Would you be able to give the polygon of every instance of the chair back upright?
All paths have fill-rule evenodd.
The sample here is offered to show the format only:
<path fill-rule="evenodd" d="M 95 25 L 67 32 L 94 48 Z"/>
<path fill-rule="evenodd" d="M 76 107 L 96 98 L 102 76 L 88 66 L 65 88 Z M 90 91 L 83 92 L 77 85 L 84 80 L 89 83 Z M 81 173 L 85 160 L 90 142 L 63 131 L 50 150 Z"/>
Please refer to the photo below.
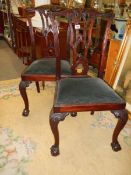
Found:
<path fill-rule="evenodd" d="M 101 24 L 100 37 L 100 44 L 102 41 L 102 47 L 100 51 L 101 51 L 100 54 L 100 60 L 98 70 L 98 76 L 101 78 L 103 78 L 105 69 L 106 67 L 107 56 L 108 52 L 109 44 L 108 45 L 109 41 L 108 43 L 109 39 L 109 34 L 111 25 L 113 21 L 114 15 L 115 14 L 111 11 L 106 13 L 101 12 L 98 16 L 98 19 L 100 15 L 101 21 L 100 26 Z M 103 27 L 104 25 L 104 29 Z"/>
<path fill-rule="evenodd" d="M 111 25 L 114 18 L 114 13 L 112 11 L 104 12 L 100 11 L 96 11 L 92 10 L 90 14 L 90 16 L 94 18 L 95 20 L 94 27 L 93 25 L 92 40 L 92 44 L 93 42 L 91 49 L 92 50 L 91 53 L 89 60 L 89 64 L 94 65 L 92 66 L 97 67 L 98 71 L 98 77 L 103 78 L 105 69 L 106 67 L 107 56 L 108 52 L 109 44 L 109 34 Z"/>

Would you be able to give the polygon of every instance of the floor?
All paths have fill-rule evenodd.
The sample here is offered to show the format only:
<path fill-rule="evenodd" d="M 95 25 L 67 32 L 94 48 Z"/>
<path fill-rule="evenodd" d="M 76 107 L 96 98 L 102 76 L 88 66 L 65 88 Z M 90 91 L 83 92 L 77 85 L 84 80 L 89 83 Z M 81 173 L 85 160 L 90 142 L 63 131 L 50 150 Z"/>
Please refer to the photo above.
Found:
<path fill-rule="evenodd" d="M 0 42 L 0 81 L 3 80 L 7 80 L 14 79 L 20 77 L 22 71 L 25 67 L 26 66 L 22 63 L 22 59 L 21 61 L 13 51 L 12 53 L 12 50 L 6 42 L 7 41 L 5 41 L 1 39 Z"/>
<path fill-rule="evenodd" d="M 32 84 L 28 89 L 28 94 L 30 102 L 30 112 L 29 117 L 22 117 L 23 103 L 18 87 L 20 74 L 25 67 L 22 62 L 9 47 L 5 41 L 0 40 L 0 92 L 0 165 L 0 175 L 53 175 L 95 175 L 131 175 L 131 168 L 130 164 L 131 160 L 131 122 L 124 128 L 119 137 L 119 139 L 122 149 L 120 152 L 113 152 L 110 146 L 113 131 L 116 124 L 117 120 L 112 113 L 106 111 L 104 112 L 95 112 L 94 116 L 90 115 L 90 112 L 79 113 L 77 117 L 73 118 L 69 116 L 64 120 L 66 121 L 60 123 L 59 127 L 60 133 L 60 154 L 57 158 L 50 155 L 50 148 L 54 141 L 52 133 L 49 124 L 49 116 L 53 101 L 55 88 L 52 86 L 45 86 L 44 90 L 41 89 L 41 93 L 37 93 L 35 85 Z M 3 80 L 10 80 L 8 81 L 1 81 Z"/>

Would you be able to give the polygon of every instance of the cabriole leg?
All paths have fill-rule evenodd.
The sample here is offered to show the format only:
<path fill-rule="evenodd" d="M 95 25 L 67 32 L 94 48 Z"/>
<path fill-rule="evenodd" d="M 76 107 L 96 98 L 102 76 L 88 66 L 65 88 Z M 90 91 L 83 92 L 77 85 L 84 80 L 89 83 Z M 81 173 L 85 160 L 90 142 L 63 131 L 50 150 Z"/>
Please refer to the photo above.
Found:
<path fill-rule="evenodd" d="M 40 89 L 39 82 L 37 81 L 34 83 L 36 84 L 37 92 L 40 93 Z"/>
<path fill-rule="evenodd" d="M 50 125 L 52 132 L 54 136 L 54 141 L 55 139 L 54 145 L 52 145 L 51 150 L 51 154 L 52 156 L 56 156 L 59 155 L 59 137 L 58 124 L 61 120 L 62 122 L 68 114 L 69 113 L 54 113 L 51 111 L 50 117 L 49 122 L 50 120 Z"/>
<path fill-rule="evenodd" d="M 32 82 L 26 81 L 21 81 L 19 85 L 19 90 L 24 102 L 25 106 L 25 107 L 22 113 L 23 116 L 28 116 L 29 114 L 29 104 L 27 95 L 26 91 L 26 87 L 29 87 L 29 84 Z"/>
<path fill-rule="evenodd" d="M 113 133 L 111 146 L 113 150 L 113 151 L 117 151 L 121 150 L 121 147 L 118 141 L 118 136 L 119 134 L 126 124 L 128 119 L 128 114 L 127 110 L 123 109 L 123 110 L 114 111 L 110 111 L 118 118 L 118 121 Z"/>

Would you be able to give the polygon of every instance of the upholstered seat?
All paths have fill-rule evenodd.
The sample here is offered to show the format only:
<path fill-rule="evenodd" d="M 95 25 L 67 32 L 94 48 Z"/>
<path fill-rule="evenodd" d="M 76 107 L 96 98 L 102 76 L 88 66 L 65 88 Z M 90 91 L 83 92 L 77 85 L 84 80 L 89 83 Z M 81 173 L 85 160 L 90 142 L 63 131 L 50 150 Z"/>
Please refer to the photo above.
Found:
<path fill-rule="evenodd" d="M 94 104 L 100 106 L 103 104 L 104 106 L 106 103 L 106 108 L 108 109 L 110 108 L 110 104 L 114 103 L 116 105 L 125 103 L 123 99 L 110 87 L 102 80 L 99 78 L 64 78 L 66 79 L 61 79 L 58 83 L 58 90 L 56 94 L 55 108 L 56 107 L 63 106 L 70 106 L 70 105 L 74 106 L 78 105 L 82 105 L 86 106 L 87 103 L 87 107 Z"/>
<path fill-rule="evenodd" d="M 47 59 L 40 59 L 35 61 L 30 65 L 26 68 L 22 74 L 22 76 L 31 74 L 33 76 L 34 73 L 36 75 L 34 76 L 42 74 L 43 75 L 54 75 L 55 78 L 56 68 L 56 60 L 53 58 L 49 58 Z M 61 63 L 62 75 L 69 75 L 71 74 L 71 70 L 69 62 L 65 60 L 61 60 Z"/>

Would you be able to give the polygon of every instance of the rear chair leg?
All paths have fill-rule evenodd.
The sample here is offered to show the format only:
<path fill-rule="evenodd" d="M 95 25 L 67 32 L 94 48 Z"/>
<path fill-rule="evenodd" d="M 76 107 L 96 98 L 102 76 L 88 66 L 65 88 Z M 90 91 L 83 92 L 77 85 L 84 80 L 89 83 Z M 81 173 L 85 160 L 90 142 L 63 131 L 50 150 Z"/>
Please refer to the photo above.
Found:
<path fill-rule="evenodd" d="M 119 110 L 111 111 L 118 119 L 118 121 L 113 133 L 111 146 L 113 150 L 113 151 L 117 151 L 121 150 L 121 147 L 117 139 L 118 139 L 118 136 L 119 134 L 126 124 L 128 119 L 128 113 L 126 109 L 122 109 L 124 110 Z"/>
<path fill-rule="evenodd" d="M 42 83 L 43 91 L 45 88 L 45 82 L 43 80 Z"/>
<path fill-rule="evenodd" d="M 60 121 L 63 121 L 68 114 L 69 113 L 54 113 L 51 111 L 49 120 L 51 129 L 54 136 L 54 141 L 55 139 L 54 145 L 52 145 L 51 149 L 50 147 L 51 151 L 51 155 L 53 156 L 55 156 L 59 155 L 59 136 L 58 125 Z"/>
<path fill-rule="evenodd" d="M 91 115 L 94 115 L 94 111 L 91 111 Z"/>
<path fill-rule="evenodd" d="M 40 89 L 39 82 L 37 81 L 34 83 L 36 84 L 37 92 L 40 93 Z"/>
<path fill-rule="evenodd" d="M 74 117 L 78 116 L 77 115 L 77 112 L 71 112 L 71 116 Z"/>
<path fill-rule="evenodd" d="M 19 85 L 19 90 L 24 102 L 25 106 L 24 111 L 23 109 L 22 115 L 26 117 L 27 116 L 29 115 L 29 104 L 27 95 L 26 91 L 26 87 L 30 87 L 29 86 L 31 82 L 29 81 L 21 81 Z"/>

